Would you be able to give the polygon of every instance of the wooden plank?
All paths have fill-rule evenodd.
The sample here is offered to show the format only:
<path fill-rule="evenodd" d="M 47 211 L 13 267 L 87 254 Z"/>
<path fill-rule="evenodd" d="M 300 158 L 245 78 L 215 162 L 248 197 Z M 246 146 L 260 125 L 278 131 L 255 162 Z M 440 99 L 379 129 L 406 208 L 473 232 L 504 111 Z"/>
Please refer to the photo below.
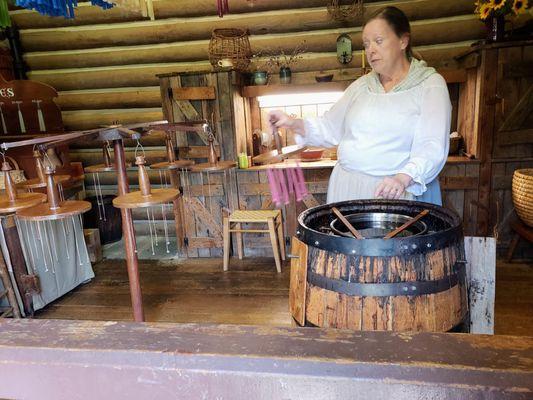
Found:
<path fill-rule="evenodd" d="M 291 282 L 289 294 L 289 309 L 291 310 L 291 314 L 295 321 L 301 326 L 305 326 L 305 307 L 307 287 L 307 246 L 294 237 L 292 239 L 291 253 L 295 258 L 291 258 Z"/>
<path fill-rule="evenodd" d="M 470 333 L 479 334 L 494 334 L 494 316 L 495 294 L 496 264 L 496 242 L 494 238 L 484 237 L 465 237 L 465 251 L 467 278 L 469 293 L 470 327 Z"/>
<path fill-rule="evenodd" d="M 185 197 L 184 202 L 186 207 L 190 207 L 190 211 L 194 214 L 197 219 L 209 229 L 209 231 L 215 238 L 222 239 L 222 229 L 220 225 L 213 219 L 211 215 L 206 209 L 199 199 L 195 198 Z"/>
<path fill-rule="evenodd" d="M 499 131 L 497 141 L 500 146 L 506 146 L 520 144 L 529 144 L 533 143 L 533 127 L 528 129 L 522 129 L 510 131 Z"/>
<path fill-rule="evenodd" d="M 123 108 L 140 108 L 161 107 L 161 95 L 159 86 L 150 86 L 148 87 L 133 87 L 87 90 L 76 90 L 59 92 L 56 103 L 62 110 L 107 109 L 114 108 L 118 105 Z"/>
<path fill-rule="evenodd" d="M 472 190 L 478 188 L 478 177 L 453 176 L 447 176 L 441 175 L 439 177 L 439 181 L 443 190 Z"/>
<path fill-rule="evenodd" d="M 211 100 L 216 98 L 215 89 L 214 87 L 182 87 L 178 88 L 172 88 L 172 93 L 174 100 Z"/>
<path fill-rule="evenodd" d="M 141 63 L 129 65 L 103 66 L 79 68 L 36 70 L 31 71 L 27 74 L 30 79 L 51 85 L 59 91 L 118 87 L 153 86 L 158 84 L 157 74 L 187 72 L 212 72 L 212 65 L 206 60 L 200 61 L 173 62 L 163 63 Z M 452 58 L 468 49 L 473 42 L 472 40 L 432 45 L 417 46 L 416 50 L 421 53 L 429 64 L 436 67 L 456 68 L 456 63 Z M 335 52 L 329 52 L 304 53 L 302 59 L 292 67 L 294 79 L 297 72 L 329 70 L 338 70 L 338 60 Z M 354 65 L 348 65 L 347 68 L 356 68 L 360 61 L 354 56 Z M 337 71 L 337 76 L 345 76 L 345 72 Z M 347 79 L 353 79 L 355 75 L 349 75 Z M 274 76 L 272 80 L 274 84 L 277 78 Z M 310 82 L 309 75 L 305 79 Z M 293 83 L 298 83 L 296 78 Z"/>
<path fill-rule="evenodd" d="M 62 111 L 62 118 L 66 130 L 81 130 L 97 128 L 103 125 L 110 125 L 117 121 L 121 124 L 129 124 L 153 121 L 159 121 L 163 119 L 162 109 L 159 107 L 154 108 L 134 108 L 122 109 L 90 110 L 68 111 Z"/>
<path fill-rule="evenodd" d="M 479 111 L 479 130 L 484 133 L 480 138 L 480 158 L 481 162 L 480 167 L 479 183 L 478 202 L 479 203 L 477 220 L 478 224 L 477 234 L 481 236 L 488 236 L 490 231 L 491 217 L 489 212 L 491 189 L 492 151 L 494 132 L 493 134 L 495 105 L 489 100 L 493 99 L 496 93 L 497 77 L 495 71 L 497 67 L 498 57 L 497 50 L 482 50 L 482 61 L 479 74 L 479 91 L 478 98 L 483 102 L 480 106 Z"/>
<path fill-rule="evenodd" d="M 105 24 L 65 27 L 53 27 L 45 29 L 22 29 L 20 35 L 23 46 L 28 51 L 64 50 L 75 48 L 79 49 L 99 47 L 107 47 L 117 44 L 128 45 L 157 43 L 163 36 L 167 42 L 208 39 L 213 28 L 240 28 L 247 25 L 251 35 L 261 35 L 302 31 L 311 26 L 315 29 L 330 29 L 341 28 L 342 24 L 330 18 L 325 7 L 297 8 L 292 9 L 242 13 L 230 18 L 222 19 L 215 15 L 197 18 L 177 18 L 159 19 L 155 21 L 140 21 L 115 24 Z M 408 1 L 393 1 L 390 5 L 399 5 L 408 17 L 414 13 L 418 14 L 416 20 L 412 22 L 413 37 L 423 36 L 427 31 L 432 32 L 425 22 L 426 31 L 419 32 L 418 26 L 423 18 L 434 19 L 433 25 L 440 25 L 443 29 L 433 28 L 432 34 L 446 39 L 446 35 L 453 38 L 470 29 L 481 31 L 482 24 L 474 24 L 476 17 L 467 12 L 460 16 L 456 13 L 450 14 L 450 9 L 429 0 L 412 0 Z M 365 13 L 371 14 L 380 8 L 379 4 L 371 3 L 366 6 Z M 361 19 L 355 19 L 349 24 L 353 26 L 361 26 Z M 278 22 L 273 25 L 271 21 Z M 453 18 L 446 15 L 454 15 Z"/>
<path fill-rule="evenodd" d="M 97 6 L 93 6 L 88 2 L 79 2 L 76 11 L 76 17 L 72 19 L 56 18 L 41 15 L 34 11 L 24 9 L 10 10 L 10 18 L 19 29 L 58 27 L 134 21 L 144 20 L 139 9 L 132 9 L 120 7 L 104 10 Z M 153 0 L 153 7 L 156 20 L 177 17 L 195 17 L 213 15 L 217 15 L 216 4 L 210 1 L 186 0 L 180 0 L 180 7 L 176 7 L 175 0 Z M 324 5 L 323 0 L 292 0 L 288 2 L 284 0 L 270 0 L 266 2 L 254 2 L 253 7 L 254 12 L 282 9 L 287 9 L 319 7 Z M 418 10 L 425 13 L 433 12 L 440 16 L 464 14 L 471 11 L 471 5 L 465 0 L 460 0 L 450 4 L 449 10 L 441 7 L 433 10 L 427 10 L 424 6 L 424 11 Z M 233 0 L 231 6 L 231 15 L 240 14 L 250 12 L 250 2 L 246 0 Z M 406 6 L 410 9 L 416 4 Z"/>
<path fill-rule="evenodd" d="M 307 84 L 275 85 L 267 85 L 245 86 L 243 89 L 243 97 L 255 97 L 267 95 L 282 94 L 318 93 L 322 92 L 343 91 L 348 87 L 351 82 L 343 81 L 339 82 L 326 82 L 311 84 Z"/>

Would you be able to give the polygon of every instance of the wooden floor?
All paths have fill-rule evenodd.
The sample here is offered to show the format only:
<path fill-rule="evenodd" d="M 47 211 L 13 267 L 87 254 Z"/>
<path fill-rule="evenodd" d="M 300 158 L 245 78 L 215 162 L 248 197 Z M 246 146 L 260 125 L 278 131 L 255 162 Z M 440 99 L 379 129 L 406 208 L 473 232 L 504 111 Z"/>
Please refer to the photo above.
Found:
<path fill-rule="evenodd" d="M 289 264 L 285 264 L 281 274 L 276 274 L 272 258 L 238 260 L 232 259 L 229 272 L 222 273 L 222 259 L 190 259 L 183 263 L 149 261 L 139 262 L 146 320 L 154 322 L 189 322 L 289 326 L 292 322 L 288 310 Z M 96 277 L 92 282 L 82 286 L 38 312 L 35 318 L 87 319 L 98 320 L 132 320 L 127 274 L 124 262 L 114 260 L 100 263 L 94 266 Z M 533 335 L 533 264 L 507 264 L 499 262 L 497 271 L 495 334 Z"/>

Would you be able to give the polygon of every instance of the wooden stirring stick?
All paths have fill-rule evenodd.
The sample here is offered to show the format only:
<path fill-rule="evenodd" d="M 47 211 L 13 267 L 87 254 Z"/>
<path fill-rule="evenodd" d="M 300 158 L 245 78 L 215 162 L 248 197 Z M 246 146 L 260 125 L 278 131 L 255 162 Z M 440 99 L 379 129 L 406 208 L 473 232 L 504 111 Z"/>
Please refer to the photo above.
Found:
<path fill-rule="evenodd" d="M 336 207 L 332 207 L 333 212 L 338 218 L 349 230 L 355 238 L 360 239 L 364 239 L 364 238 L 350 223 L 342 214 Z"/>
<path fill-rule="evenodd" d="M 421 212 L 410 220 L 394 230 L 388 233 L 383 239 L 388 239 L 392 238 L 410 226 L 429 213 L 429 210 L 426 209 Z"/>

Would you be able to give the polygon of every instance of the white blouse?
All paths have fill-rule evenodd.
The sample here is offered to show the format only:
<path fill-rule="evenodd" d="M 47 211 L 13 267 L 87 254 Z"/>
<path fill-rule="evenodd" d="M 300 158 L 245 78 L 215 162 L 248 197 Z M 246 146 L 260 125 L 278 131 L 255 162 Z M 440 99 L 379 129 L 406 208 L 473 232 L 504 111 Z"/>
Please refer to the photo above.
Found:
<path fill-rule="evenodd" d="M 348 87 L 339 101 L 321 117 L 304 119 L 306 136 L 296 141 L 310 145 L 329 147 L 338 146 L 338 157 L 340 165 L 346 170 L 360 172 L 375 176 L 391 176 L 401 172 L 410 176 L 414 183 L 406 189 L 414 195 L 419 196 L 426 190 L 426 185 L 436 178 L 446 162 L 449 146 L 449 138 L 451 119 L 451 104 L 446 83 L 441 75 L 434 73 L 421 83 L 407 90 L 384 93 L 372 93 L 366 81 L 367 76 L 361 77 Z"/>

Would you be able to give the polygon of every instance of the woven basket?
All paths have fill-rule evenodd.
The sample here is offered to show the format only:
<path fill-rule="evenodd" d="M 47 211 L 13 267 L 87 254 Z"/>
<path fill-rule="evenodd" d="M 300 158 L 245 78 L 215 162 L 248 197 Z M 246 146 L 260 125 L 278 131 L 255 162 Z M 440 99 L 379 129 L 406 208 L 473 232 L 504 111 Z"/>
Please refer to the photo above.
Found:
<path fill-rule="evenodd" d="M 517 214 L 522 221 L 529 226 L 533 228 L 533 169 L 523 169 L 519 170 L 516 170 L 513 175 L 512 188 L 513 203 Z"/>
<path fill-rule="evenodd" d="M 343 22 L 352 21 L 358 17 L 362 16 L 364 11 L 363 6 L 363 0 L 353 0 L 350 5 L 341 5 L 339 0 L 329 0 L 327 6 L 327 10 L 332 19 Z"/>
<path fill-rule="evenodd" d="M 209 45 L 209 60 L 214 69 L 218 71 L 223 70 L 228 70 L 233 69 L 241 71 L 246 71 L 250 63 L 251 53 L 252 55 L 247 31 L 235 28 L 228 28 L 226 29 L 213 29 L 212 36 Z"/>

